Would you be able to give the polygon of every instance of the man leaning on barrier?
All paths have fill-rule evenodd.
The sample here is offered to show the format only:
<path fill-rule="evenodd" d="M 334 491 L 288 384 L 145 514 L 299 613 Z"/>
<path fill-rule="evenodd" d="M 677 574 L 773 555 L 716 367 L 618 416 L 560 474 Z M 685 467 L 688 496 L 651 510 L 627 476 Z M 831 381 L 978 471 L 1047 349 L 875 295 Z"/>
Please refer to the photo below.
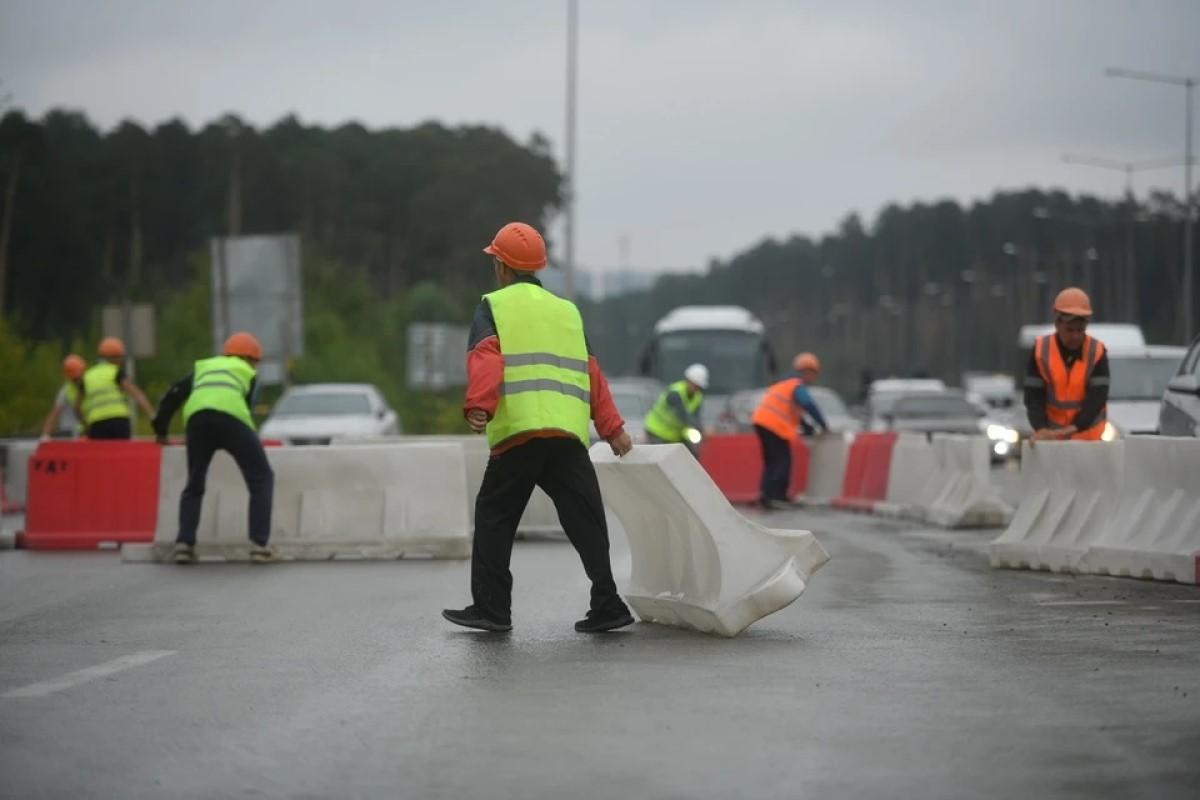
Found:
<path fill-rule="evenodd" d="M 541 235 L 528 224 L 511 223 L 503 227 L 484 251 L 491 255 L 499 289 L 484 296 L 474 316 L 467 359 L 468 383 L 463 412 L 473 433 L 486 433 L 491 453 L 476 503 L 471 579 L 472 605 L 460 610 L 443 610 L 443 617 L 456 625 L 492 631 L 511 631 L 511 554 L 517 527 L 535 486 L 541 487 L 553 501 L 567 537 L 578 552 L 592 584 L 590 611 L 574 625 L 577 632 L 601 632 L 632 624 L 633 618 L 616 589 L 609 558 L 609 539 L 598 480 L 587 451 L 590 419 L 617 456 L 630 452 L 632 444 L 596 360 L 589 352 L 579 311 L 572 303 L 544 290 L 534 273 L 546 266 L 546 249 Z"/>

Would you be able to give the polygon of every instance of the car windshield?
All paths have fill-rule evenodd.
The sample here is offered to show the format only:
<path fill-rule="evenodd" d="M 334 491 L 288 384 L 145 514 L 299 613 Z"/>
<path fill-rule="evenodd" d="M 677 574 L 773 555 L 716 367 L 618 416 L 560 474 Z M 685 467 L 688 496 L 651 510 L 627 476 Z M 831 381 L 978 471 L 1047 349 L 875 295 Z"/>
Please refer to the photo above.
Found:
<path fill-rule="evenodd" d="M 766 366 L 760 335 L 726 330 L 709 331 L 696 330 L 672 332 L 660 335 L 657 341 L 657 377 L 668 384 L 677 380 L 692 363 L 702 363 L 708 367 L 712 379 L 706 393 L 718 395 L 762 385 L 767 382 Z"/>
<path fill-rule="evenodd" d="M 272 413 L 277 416 L 316 415 L 362 415 L 370 413 L 371 407 L 368 396 L 363 393 L 327 393 L 305 392 L 285 395 L 278 403 Z"/>
<path fill-rule="evenodd" d="M 898 398 L 894 403 L 892 413 L 896 418 L 913 418 L 935 419 L 973 417 L 978 415 L 978 410 L 964 398 L 952 395 L 927 394 L 929 395 L 911 395 Z"/>
<path fill-rule="evenodd" d="M 632 419 L 637 420 L 645 416 L 656 399 L 657 398 L 643 391 L 613 389 L 612 394 L 613 401 L 622 417 L 628 420 Z"/>
<path fill-rule="evenodd" d="M 1171 377 L 1175 374 L 1181 359 L 1176 357 L 1137 357 L 1129 358 L 1109 356 L 1109 362 L 1111 379 L 1109 395 L 1109 399 L 1118 401 L 1145 400 L 1160 401 Z"/>
<path fill-rule="evenodd" d="M 848 410 L 838 394 L 832 390 L 822 387 L 811 387 L 807 389 L 824 416 L 848 416 Z"/>

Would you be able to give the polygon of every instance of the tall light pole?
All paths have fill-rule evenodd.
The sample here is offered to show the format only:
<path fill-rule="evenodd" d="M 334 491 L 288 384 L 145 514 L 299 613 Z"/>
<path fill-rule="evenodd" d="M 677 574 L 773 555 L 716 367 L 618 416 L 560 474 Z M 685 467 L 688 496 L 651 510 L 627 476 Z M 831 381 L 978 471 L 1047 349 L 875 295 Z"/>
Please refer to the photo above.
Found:
<path fill-rule="evenodd" d="M 1110 77 L 1117 77 L 1180 86 L 1185 89 L 1185 184 L 1183 197 L 1185 214 L 1183 269 L 1183 317 L 1185 341 L 1190 342 L 1193 335 L 1193 299 L 1194 274 L 1193 251 L 1193 228 L 1194 210 L 1191 169 L 1192 163 L 1192 90 L 1200 80 L 1193 76 L 1175 76 L 1118 68 L 1108 68 L 1105 74 Z"/>
<path fill-rule="evenodd" d="M 565 292 L 568 299 L 575 299 L 575 242 L 576 144 L 576 98 L 578 47 L 578 0 L 567 0 L 567 76 L 566 99 L 566 160 L 565 203 L 565 257 L 564 261 L 565 281 Z"/>
<path fill-rule="evenodd" d="M 1123 172 L 1125 176 L 1126 209 L 1127 213 L 1126 225 L 1125 260 L 1126 264 L 1125 311 L 1126 318 L 1132 322 L 1136 322 L 1136 278 L 1133 227 L 1135 205 L 1133 187 L 1133 176 L 1135 172 L 1176 166 L 1185 163 L 1177 158 L 1165 158 L 1137 161 L 1122 161 L 1109 158 L 1068 153 L 1062 155 L 1062 160 L 1067 163 Z"/>

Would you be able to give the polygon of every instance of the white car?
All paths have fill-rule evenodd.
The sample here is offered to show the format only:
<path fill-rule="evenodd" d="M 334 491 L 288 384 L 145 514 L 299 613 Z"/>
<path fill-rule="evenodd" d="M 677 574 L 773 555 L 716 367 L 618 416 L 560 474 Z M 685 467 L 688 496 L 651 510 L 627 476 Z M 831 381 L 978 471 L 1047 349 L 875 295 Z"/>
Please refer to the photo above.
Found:
<path fill-rule="evenodd" d="M 890 414 L 893 405 L 902 397 L 920 393 L 941 394 L 947 390 L 943 381 L 936 379 L 907 379 L 890 378 L 873 381 L 868 389 L 867 408 L 868 418 L 867 429 L 871 431 L 887 431 L 890 426 L 885 418 Z"/>
<path fill-rule="evenodd" d="M 1160 434 L 1168 436 L 1183 436 L 1200 437 L 1200 336 L 1192 344 L 1175 375 L 1169 381 L 1162 399 L 1159 421 Z"/>
<path fill-rule="evenodd" d="M 333 438 L 363 438 L 400 434 L 401 428 L 398 416 L 388 405 L 378 388 L 370 384 L 327 383 L 295 386 L 287 390 L 275 405 L 260 431 L 261 438 L 282 440 L 289 444 L 329 444 Z"/>
<path fill-rule="evenodd" d="M 1108 354 L 1111 377 L 1107 410 L 1109 427 L 1104 434 L 1107 439 L 1131 435 L 1158 434 L 1161 402 L 1170 380 L 1176 373 L 1187 351 L 1184 347 L 1149 345 L 1137 350 L 1110 349 Z"/>

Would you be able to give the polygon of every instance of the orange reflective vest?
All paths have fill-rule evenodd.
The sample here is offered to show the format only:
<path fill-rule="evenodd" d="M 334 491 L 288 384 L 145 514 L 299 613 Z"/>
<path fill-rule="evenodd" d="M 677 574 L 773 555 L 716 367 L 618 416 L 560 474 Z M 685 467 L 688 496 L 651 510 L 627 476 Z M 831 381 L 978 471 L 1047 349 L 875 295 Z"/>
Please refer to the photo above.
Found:
<path fill-rule="evenodd" d="M 1068 370 L 1056 340 L 1056 334 L 1039 336 L 1034 345 L 1034 354 L 1037 367 L 1046 387 L 1046 416 L 1053 427 L 1062 428 L 1073 424 L 1082 406 L 1093 370 L 1105 352 L 1104 345 L 1098 340 L 1086 335 L 1082 347 L 1083 357 L 1075 361 Z M 1106 423 L 1106 408 L 1101 410 L 1092 426 L 1071 436 L 1075 440 L 1100 440 Z"/>
<path fill-rule="evenodd" d="M 769 387 L 763 399 L 753 414 L 751 420 L 752 424 L 763 427 L 781 438 L 790 441 L 796 437 L 802 420 L 802 411 L 794 401 L 795 389 L 804 383 L 799 377 L 793 377 L 776 383 Z"/>

